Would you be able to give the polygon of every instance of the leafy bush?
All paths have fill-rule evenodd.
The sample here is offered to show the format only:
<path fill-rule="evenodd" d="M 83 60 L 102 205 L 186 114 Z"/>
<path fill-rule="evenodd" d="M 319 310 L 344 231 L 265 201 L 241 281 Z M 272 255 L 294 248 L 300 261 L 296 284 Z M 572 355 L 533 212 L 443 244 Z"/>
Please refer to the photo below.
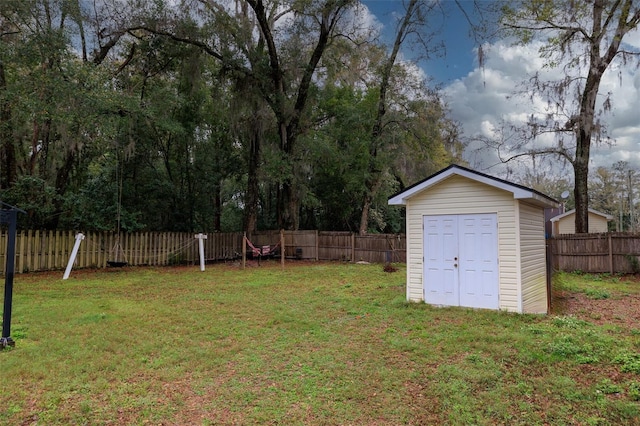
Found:
<path fill-rule="evenodd" d="M 629 386 L 628 393 L 629 398 L 634 401 L 640 401 L 640 383 L 635 382 L 631 382 Z"/>
<path fill-rule="evenodd" d="M 606 378 L 596 385 L 596 391 L 606 395 L 615 394 L 621 393 L 623 389 L 620 385 L 613 383 L 610 379 Z"/>
<path fill-rule="evenodd" d="M 547 352 L 556 355 L 563 357 L 567 357 L 579 354 L 585 351 L 583 346 L 573 340 L 571 336 L 562 336 L 561 338 L 555 341 L 548 344 L 547 348 Z"/>
<path fill-rule="evenodd" d="M 590 325 L 588 321 L 581 320 L 573 316 L 560 316 L 553 318 L 552 323 L 557 327 L 564 328 L 577 329 L 585 327 Z"/>
<path fill-rule="evenodd" d="M 640 273 L 640 261 L 637 256 L 635 256 L 630 254 L 626 254 L 624 258 L 628 261 L 631 268 L 632 273 L 636 274 Z"/>
<path fill-rule="evenodd" d="M 597 289 L 586 289 L 585 294 L 591 299 L 598 300 L 602 300 L 610 298 L 610 293 L 605 290 Z"/>
<path fill-rule="evenodd" d="M 18 215 L 19 227 L 27 229 L 35 229 L 51 227 L 51 223 L 57 222 L 56 217 L 56 213 L 58 206 L 62 203 L 62 199 L 57 193 L 54 187 L 50 186 L 43 180 L 37 177 L 31 176 L 22 176 L 17 179 L 14 185 L 0 193 L 3 202 L 13 205 L 27 212 L 26 215 Z"/>
<path fill-rule="evenodd" d="M 620 354 L 614 358 L 613 362 L 621 365 L 621 372 L 629 372 L 639 374 L 640 372 L 640 353 L 635 353 L 625 352 Z"/>

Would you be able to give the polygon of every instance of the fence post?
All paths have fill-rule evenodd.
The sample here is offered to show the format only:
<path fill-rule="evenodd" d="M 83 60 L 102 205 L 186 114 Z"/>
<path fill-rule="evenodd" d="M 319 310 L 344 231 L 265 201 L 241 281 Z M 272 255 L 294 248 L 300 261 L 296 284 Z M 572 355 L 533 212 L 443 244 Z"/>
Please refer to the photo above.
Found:
<path fill-rule="evenodd" d="M 285 240 L 284 229 L 280 229 L 280 235 L 281 255 L 281 268 L 284 269 L 285 263 Z"/>
<path fill-rule="evenodd" d="M 611 233 L 609 231 L 608 236 L 608 244 L 609 256 L 609 260 L 610 274 L 613 275 L 614 273 L 613 260 L 612 241 Z"/>
<path fill-rule="evenodd" d="M 354 263 L 355 261 L 355 233 L 351 233 L 351 262 Z"/>
<path fill-rule="evenodd" d="M 246 236 L 246 232 L 244 232 L 242 240 L 242 269 L 245 269 L 246 265 L 246 242 L 247 238 Z"/>
<path fill-rule="evenodd" d="M 25 233 L 26 232 L 22 231 L 19 234 L 20 239 L 19 248 L 19 267 L 17 271 L 15 272 L 21 273 L 25 272 L 25 246 L 26 238 Z"/>

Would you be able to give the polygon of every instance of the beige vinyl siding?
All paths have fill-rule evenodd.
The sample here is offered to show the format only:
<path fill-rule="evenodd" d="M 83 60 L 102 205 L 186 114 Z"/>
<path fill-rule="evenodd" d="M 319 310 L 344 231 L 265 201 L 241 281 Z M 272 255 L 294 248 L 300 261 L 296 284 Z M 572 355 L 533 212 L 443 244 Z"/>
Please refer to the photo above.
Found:
<path fill-rule="evenodd" d="M 547 313 L 546 263 L 544 231 L 544 214 L 542 209 L 520 202 L 520 234 L 522 309 L 522 313 Z"/>
<path fill-rule="evenodd" d="M 407 300 L 420 301 L 424 300 L 422 279 L 423 273 L 423 216 L 430 215 L 497 213 L 498 229 L 499 287 L 500 309 L 518 312 L 518 275 L 517 271 L 519 247 L 517 243 L 517 227 L 513 194 L 461 176 L 454 175 L 415 195 L 407 200 Z"/>
<path fill-rule="evenodd" d="M 416 210 L 412 203 L 407 201 L 407 243 L 407 252 L 406 256 L 407 260 L 407 300 L 412 301 L 424 301 L 424 293 L 422 284 L 423 266 L 423 230 L 422 213 Z M 420 203 L 419 199 L 424 194 L 419 194 L 415 197 L 417 203 Z"/>
<path fill-rule="evenodd" d="M 557 223 L 558 234 L 575 234 L 575 214 L 571 214 L 558 220 Z M 589 217 L 589 221 L 591 221 L 591 217 Z"/>
<path fill-rule="evenodd" d="M 500 309 L 519 312 L 520 310 L 519 273 L 519 245 L 518 240 L 517 201 L 514 200 L 512 194 L 493 189 L 493 190 L 506 196 L 504 200 L 505 208 L 504 212 L 498 212 L 498 241 L 499 247 L 500 305 Z"/>
<path fill-rule="evenodd" d="M 608 222 L 606 218 L 602 216 L 590 213 L 589 214 L 589 233 L 603 233 L 608 232 Z M 575 217 L 574 220 L 575 222 Z"/>
<path fill-rule="evenodd" d="M 605 217 L 589 212 L 589 233 L 601 233 L 608 232 L 607 220 Z M 575 213 L 561 218 L 557 221 L 557 234 L 575 234 Z"/>

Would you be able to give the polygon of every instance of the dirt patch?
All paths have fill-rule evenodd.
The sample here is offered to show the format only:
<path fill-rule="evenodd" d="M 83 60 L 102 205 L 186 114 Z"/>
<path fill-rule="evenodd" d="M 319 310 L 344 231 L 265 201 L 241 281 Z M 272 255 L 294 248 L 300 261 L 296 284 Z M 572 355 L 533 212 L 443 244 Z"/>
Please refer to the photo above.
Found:
<path fill-rule="evenodd" d="M 558 291 L 553 294 L 551 313 L 555 315 L 572 315 L 576 317 L 599 325 L 610 324 L 618 325 L 628 329 L 634 329 L 640 327 L 640 294 L 628 294 L 609 292 L 604 297 L 581 292 Z M 625 280 L 634 280 L 640 283 L 640 278 L 633 276 L 631 277 L 626 277 Z"/>

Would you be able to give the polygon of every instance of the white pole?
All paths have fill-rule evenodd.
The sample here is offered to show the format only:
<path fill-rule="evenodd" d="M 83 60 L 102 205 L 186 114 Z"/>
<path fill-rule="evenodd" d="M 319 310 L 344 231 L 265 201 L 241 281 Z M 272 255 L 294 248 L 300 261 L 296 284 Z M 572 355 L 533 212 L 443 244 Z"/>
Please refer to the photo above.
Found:
<path fill-rule="evenodd" d="M 75 237 L 75 243 L 64 274 L 63 276 L 63 280 L 68 279 L 77 255 L 81 241 L 86 237 L 82 233 L 78 233 Z"/>
<path fill-rule="evenodd" d="M 200 265 L 200 269 L 201 271 L 205 271 L 205 267 L 204 248 L 204 244 L 203 240 L 208 238 L 206 234 L 201 233 L 194 236 L 199 240 L 199 247 Z"/>

